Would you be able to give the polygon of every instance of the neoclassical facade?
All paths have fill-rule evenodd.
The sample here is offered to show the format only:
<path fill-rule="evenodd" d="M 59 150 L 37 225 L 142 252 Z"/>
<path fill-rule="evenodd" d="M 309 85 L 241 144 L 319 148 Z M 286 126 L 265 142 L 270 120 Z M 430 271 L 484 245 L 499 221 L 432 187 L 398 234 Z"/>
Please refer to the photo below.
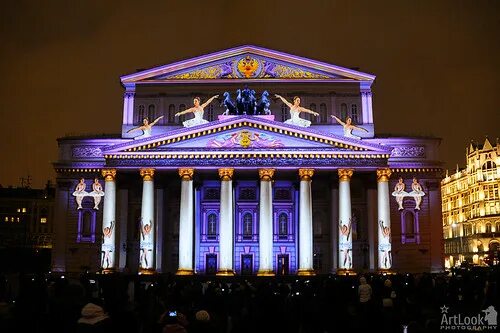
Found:
<path fill-rule="evenodd" d="M 172 272 L 180 275 L 203 274 L 234 275 L 307 275 L 336 272 L 391 270 L 408 271 L 442 271 L 443 246 L 441 222 L 440 182 L 442 171 L 438 155 L 439 139 L 411 137 L 380 137 L 375 134 L 371 88 L 376 76 L 349 69 L 255 46 L 242 46 L 142 71 L 121 77 L 124 92 L 122 134 L 106 137 L 65 137 L 59 139 L 59 160 L 54 163 L 57 179 L 53 267 L 55 271 L 103 270 L 136 273 Z"/>
<path fill-rule="evenodd" d="M 443 223 L 443 230 L 445 242 L 445 266 L 450 267 L 459 266 L 464 263 L 483 265 L 498 265 L 500 258 L 500 145 L 498 141 L 493 146 L 487 138 L 482 145 L 471 143 L 466 150 L 467 158 L 467 167 L 462 170 L 457 169 L 455 173 L 446 176 L 441 183 L 442 191 Z"/>

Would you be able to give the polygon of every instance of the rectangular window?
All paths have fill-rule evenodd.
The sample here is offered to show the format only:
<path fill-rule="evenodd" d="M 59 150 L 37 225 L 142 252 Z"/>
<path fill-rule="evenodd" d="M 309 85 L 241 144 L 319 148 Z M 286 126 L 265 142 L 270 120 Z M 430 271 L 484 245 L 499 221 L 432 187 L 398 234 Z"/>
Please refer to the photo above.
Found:
<path fill-rule="evenodd" d="M 46 224 L 47 222 L 47 218 L 43 217 L 41 218 L 40 219 L 40 223 L 42 224 Z"/>

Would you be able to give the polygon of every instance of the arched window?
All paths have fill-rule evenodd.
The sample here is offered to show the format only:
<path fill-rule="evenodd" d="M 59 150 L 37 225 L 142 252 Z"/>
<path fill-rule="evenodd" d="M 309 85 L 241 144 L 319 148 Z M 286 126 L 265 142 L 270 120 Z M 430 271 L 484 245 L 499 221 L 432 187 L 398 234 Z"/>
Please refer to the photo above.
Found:
<path fill-rule="evenodd" d="M 319 111 L 320 115 L 320 122 L 323 123 L 327 123 L 328 117 L 327 107 L 325 103 L 322 103 L 321 102 Z"/>
<path fill-rule="evenodd" d="M 288 118 L 288 107 L 284 104 L 282 104 L 281 107 L 281 121 L 285 122 Z"/>
<path fill-rule="evenodd" d="M 207 110 L 207 120 L 209 121 L 213 121 L 215 117 L 214 111 L 214 107 L 213 104 L 209 104 L 211 105 L 208 105 Z"/>
<path fill-rule="evenodd" d="M 178 118 L 178 122 L 176 123 L 181 124 L 185 121 L 185 115 L 180 115 Z M 184 104 L 180 104 L 179 107 L 179 112 L 181 112 L 185 110 L 186 110 L 186 105 Z"/>
<path fill-rule="evenodd" d="M 401 212 L 401 228 L 402 230 L 401 241 L 403 244 L 408 243 L 420 243 L 419 229 L 418 218 L 418 213 L 414 212 L 410 210 L 405 210 Z"/>
<path fill-rule="evenodd" d="M 308 114 L 309 118 L 312 123 L 318 123 L 318 117 L 317 117 L 312 114 Z M 311 103 L 309 109 L 315 113 L 317 108 L 315 103 Z"/>
<path fill-rule="evenodd" d="M 86 211 L 83 213 L 82 226 L 82 230 L 81 235 L 83 238 L 87 238 L 91 237 L 92 231 L 91 233 L 92 227 L 92 218 L 91 213 L 90 211 Z"/>
<path fill-rule="evenodd" d="M 138 108 L 138 117 L 137 122 L 138 124 L 142 124 L 143 120 L 146 116 L 145 111 L 145 106 L 143 105 L 139 105 Z"/>
<path fill-rule="evenodd" d="M 278 222 L 279 226 L 279 236 L 282 237 L 287 237 L 288 235 L 288 215 L 284 212 L 283 212 L 279 214 Z"/>
<path fill-rule="evenodd" d="M 347 117 L 347 105 L 346 103 L 342 103 L 341 106 L 340 111 L 341 109 L 340 115 L 340 119 L 344 122 Z"/>
<path fill-rule="evenodd" d="M 496 233 L 500 233 L 500 222 L 496 222 L 495 225 L 495 231 Z"/>
<path fill-rule="evenodd" d="M 155 106 L 154 104 L 150 104 L 148 107 L 148 118 L 149 122 L 151 122 L 155 120 Z"/>
<path fill-rule="evenodd" d="M 484 171 L 495 170 L 496 172 L 497 165 L 496 167 L 496 163 L 490 160 L 488 160 L 483 164 L 482 169 Z"/>
<path fill-rule="evenodd" d="M 485 228 L 485 233 L 491 233 L 491 228 L 492 230 L 491 226 L 492 227 L 491 223 L 486 223 Z"/>
<path fill-rule="evenodd" d="M 215 213 L 211 213 L 208 215 L 207 222 L 207 234 L 208 238 L 212 238 L 216 237 L 217 233 L 217 216 Z"/>
<path fill-rule="evenodd" d="M 251 213 L 248 212 L 243 215 L 243 237 L 246 238 L 251 238 L 253 233 L 253 218 Z"/>
<path fill-rule="evenodd" d="M 176 111 L 175 110 L 175 106 L 174 104 L 170 104 L 168 110 L 168 123 L 170 124 L 174 124 L 175 122 L 175 115 Z"/>
<path fill-rule="evenodd" d="M 358 109 L 356 104 L 352 104 L 351 107 L 351 112 L 350 116 L 353 124 L 357 124 L 358 122 Z"/>

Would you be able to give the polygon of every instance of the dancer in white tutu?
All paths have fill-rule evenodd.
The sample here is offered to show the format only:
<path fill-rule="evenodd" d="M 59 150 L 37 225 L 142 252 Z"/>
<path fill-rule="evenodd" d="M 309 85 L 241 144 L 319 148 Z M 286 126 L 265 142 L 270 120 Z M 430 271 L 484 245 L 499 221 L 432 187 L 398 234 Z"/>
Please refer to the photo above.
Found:
<path fill-rule="evenodd" d="M 75 189 L 75 190 L 72 195 L 75 196 L 76 201 L 78 206 L 77 209 L 82 209 L 82 201 L 84 197 L 88 195 L 88 192 L 86 192 L 86 186 L 84 178 L 81 178 Z"/>
<path fill-rule="evenodd" d="M 148 122 L 150 121 L 146 118 L 143 119 L 143 125 L 131 129 L 127 131 L 127 133 L 131 133 L 132 132 L 142 130 L 143 134 L 136 137 L 134 137 L 134 140 L 142 139 L 143 138 L 150 137 L 152 134 L 152 126 L 154 126 L 158 121 L 164 117 L 165 116 L 161 116 L 157 118 L 152 122 L 150 123 Z"/>
<path fill-rule="evenodd" d="M 193 101 L 194 106 L 186 110 L 176 113 L 175 116 L 183 115 L 189 113 L 194 113 L 194 118 L 188 120 L 183 122 L 184 127 L 191 127 L 207 123 L 209 122 L 203 118 L 204 112 L 204 108 L 210 104 L 215 98 L 218 98 L 218 94 L 210 98 L 204 103 L 200 105 L 201 100 L 200 97 L 195 97 Z"/>
<path fill-rule="evenodd" d="M 282 102 L 290 108 L 289 113 L 290 111 L 290 119 L 286 120 L 285 123 L 297 126 L 304 127 L 309 127 L 311 123 L 310 121 L 299 117 L 300 113 L 303 112 L 311 114 L 315 116 L 319 116 L 319 113 L 315 112 L 304 107 L 300 106 L 300 99 L 297 95 L 293 99 L 293 104 L 288 101 L 280 95 L 275 94 L 276 97 L 282 100 Z"/>
<path fill-rule="evenodd" d="M 403 198 L 409 194 L 405 191 L 405 185 L 402 178 L 400 177 L 397 184 L 396 185 L 392 194 L 396 199 L 397 202 L 399 206 L 399 210 L 403 210 Z"/>
<path fill-rule="evenodd" d="M 354 138 L 359 140 L 361 137 L 353 135 L 352 132 L 355 129 L 367 132 L 368 133 L 369 131 L 361 127 L 356 126 L 352 124 L 352 119 L 349 117 L 347 117 L 345 122 L 333 115 L 330 116 L 335 119 L 337 122 L 343 126 L 344 133 L 344 137 Z"/>
<path fill-rule="evenodd" d="M 93 191 L 88 195 L 93 196 L 94 200 L 94 209 L 98 210 L 99 209 L 98 206 L 101 200 L 101 197 L 105 194 L 103 190 L 102 186 L 99 182 L 98 178 L 96 178 L 95 177 L 94 182 L 92 185 Z"/>
<path fill-rule="evenodd" d="M 409 193 L 409 195 L 414 197 L 415 203 L 416 203 L 415 210 L 420 210 L 420 206 L 422 199 L 422 198 L 425 194 L 421 186 L 416 178 L 413 178 L 413 182 L 411 186 L 413 191 Z"/>

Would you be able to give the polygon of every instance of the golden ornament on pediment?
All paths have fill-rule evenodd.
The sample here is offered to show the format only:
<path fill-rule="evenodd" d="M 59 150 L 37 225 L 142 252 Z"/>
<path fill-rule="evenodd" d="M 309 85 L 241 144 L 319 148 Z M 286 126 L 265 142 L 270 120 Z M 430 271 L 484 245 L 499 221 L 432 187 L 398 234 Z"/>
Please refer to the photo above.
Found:
<path fill-rule="evenodd" d="M 253 58 L 248 55 L 246 57 L 239 60 L 237 64 L 237 68 L 239 72 L 247 78 L 249 78 L 256 75 L 255 74 L 255 73 L 259 67 L 259 62 L 258 60 Z"/>

